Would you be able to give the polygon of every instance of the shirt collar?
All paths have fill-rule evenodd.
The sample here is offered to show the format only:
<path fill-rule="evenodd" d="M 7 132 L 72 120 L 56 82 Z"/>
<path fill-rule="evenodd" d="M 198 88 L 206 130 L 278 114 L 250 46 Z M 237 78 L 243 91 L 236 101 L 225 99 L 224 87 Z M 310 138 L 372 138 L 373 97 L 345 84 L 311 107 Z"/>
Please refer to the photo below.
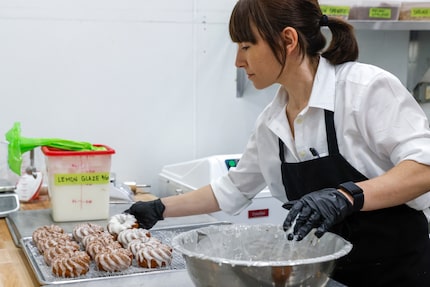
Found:
<path fill-rule="evenodd" d="M 324 57 L 320 57 L 318 68 L 315 76 L 311 94 L 308 105 L 310 107 L 314 107 L 334 111 L 335 93 L 336 78 L 335 75 L 335 66 L 329 63 Z M 273 106 L 275 107 L 283 109 L 287 102 L 287 93 L 285 89 L 281 86 L 280 86 L 274 100 L 275 105 Z"/>
<path fill-rule="evenodd" d="M 335 95 L 335 87 L 336 83 L 335 70 L 335 66 L 329 63 L 324 57 L 320 57 L 318 68 L 315 76 L 311 94 L 310 99 L 308 105 L 312 107 L 320 108 L 332 111 L 334 111 Z"/>

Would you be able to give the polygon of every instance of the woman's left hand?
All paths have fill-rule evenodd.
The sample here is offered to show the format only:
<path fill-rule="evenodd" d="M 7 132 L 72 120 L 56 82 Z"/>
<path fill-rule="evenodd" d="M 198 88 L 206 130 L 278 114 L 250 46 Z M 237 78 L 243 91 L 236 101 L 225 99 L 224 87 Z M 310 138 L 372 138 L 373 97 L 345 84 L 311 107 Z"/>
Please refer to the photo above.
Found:
<path fill-rule="evenodd" d="M 296 219 L 292 235 L 288 235 L 288 239 L 291 240 L 295 237 L 299 241 L 303 239 L 313 228 L 317 228 L 315 235 L 319 238 L 334 225 L 340 222 L 353 212 L 353 206 L 346 196 L 334 188 L 327 188 L 320 190 L 304 195 L 301 199 L 285 203 L 283 207 L 289 210 L 289 212 L 284 222 L 283 227 L 284 231 L 288 230 Z"/>

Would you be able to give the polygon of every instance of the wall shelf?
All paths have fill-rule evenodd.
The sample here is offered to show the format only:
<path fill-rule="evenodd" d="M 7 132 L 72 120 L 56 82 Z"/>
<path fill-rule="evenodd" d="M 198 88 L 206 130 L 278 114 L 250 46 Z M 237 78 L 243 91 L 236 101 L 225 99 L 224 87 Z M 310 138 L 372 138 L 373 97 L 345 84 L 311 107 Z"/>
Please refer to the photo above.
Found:
<path fill-rule="evenodd" d="M 407 69 L 407 77 L 404 84 L 411 92 L 430 66 L 430 57 L 428 53 L 430 42 L 430 21 L 381 21 L 359 20 L 347 20 L 357 31 L 381 31 L 382 34 L 385 31 L 404 31 L 409 34 L 409 51 L 404 54 L 391 55 L 397 57 L 408 57 L 408 66 L 404 68 Z M 243 69 L 237 69 L 237 76 L 236 74 L 237 86 L 236 97 L 241 97 L 245 94 L 245 90 L 249 82 Z M 327 27 L 322 28 L 327 31 L 329 31 Z M 372 63 L 379 65 L 377 61 Z"/>
<path fill-rule="evenodd" d="M 430 31 L 430 21 L 371 21 L 349 20 L 348 22 L 353 25 L 356 30 L 387 30 L 408 31 Z"/>

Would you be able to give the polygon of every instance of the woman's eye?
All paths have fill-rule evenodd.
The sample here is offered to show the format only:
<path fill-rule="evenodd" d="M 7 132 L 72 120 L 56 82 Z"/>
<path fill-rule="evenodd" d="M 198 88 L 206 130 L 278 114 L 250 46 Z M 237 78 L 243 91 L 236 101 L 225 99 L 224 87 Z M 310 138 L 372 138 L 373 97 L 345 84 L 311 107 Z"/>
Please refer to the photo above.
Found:
<path fill-rule="evenodd" d="M 238 42 L 239 49 L 245 51 L 249 49 L 251 45 L 248 43 L 244 42 L 240 42 L 239 44 Z"/>

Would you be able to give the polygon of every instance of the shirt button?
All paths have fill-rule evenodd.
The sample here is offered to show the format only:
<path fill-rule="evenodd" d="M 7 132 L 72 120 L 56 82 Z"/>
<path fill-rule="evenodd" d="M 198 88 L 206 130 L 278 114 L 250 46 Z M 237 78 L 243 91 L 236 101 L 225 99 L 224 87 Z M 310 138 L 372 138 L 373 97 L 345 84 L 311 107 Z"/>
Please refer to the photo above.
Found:
<path fill-rule="evenodd" d="M 304 151 L 300 151 L 299 154 L 300 158 L 304 158 L 306 156 L 306 152 Z"/>
<path fill-rule="evenodd" d="M 296 123 L 298 124 L 302 124 L 303 123 L 303 119 L 300 117 L 301 118 L 297 118 Z"/>

